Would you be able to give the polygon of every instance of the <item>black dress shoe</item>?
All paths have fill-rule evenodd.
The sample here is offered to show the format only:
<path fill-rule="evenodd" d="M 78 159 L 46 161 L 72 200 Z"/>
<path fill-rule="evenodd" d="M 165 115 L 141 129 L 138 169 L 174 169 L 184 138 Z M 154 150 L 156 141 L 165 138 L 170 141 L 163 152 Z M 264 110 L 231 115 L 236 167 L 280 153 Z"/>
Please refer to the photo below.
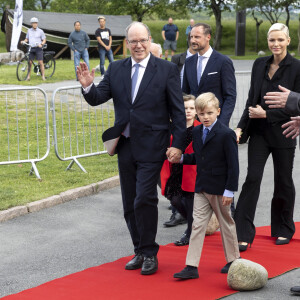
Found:
<path fill-rule="evenodd" d="M 165 226 L 168 227 L 173 227 L 178 225 L 187 223 L 187 221 L 180 213 L 176 212 L 172 214 L 170 220 L 164 223 Z"/>
<path fill-rule="evenodd" d="M 295 295 L 300 296 L 300 286 L 295 286 L 290 289 L 291 293 L 293 293 L 293 295 Z"/>
<path fill-rule="evenodd" d="M 128 270 L 134 270 L 139 269 L 141 268 L 143 264 L 144 258 L 142 254 L 137 254 L 126 264 L 125 269 Z"/>
<path fill-rule="evenodd" d="M 239 247 L 239 251 L 241 252 L 246 251 L 249 245 L 249 243 L 248 243 L 245 245 L 240 244 L 238 245 Z M 250 243 L 250 247 L 251 249 L 251 245 Z"/>
<path fill-rule="evenodd" d="M 182 246 L 189 245 L 189 241 L 190 237 L 189 237 L 184 233 L 180 239 L 180 240 L 175 241 L 174 244 L 177 246 Z"/>
<path fill-rule="evenodd" d="M 198 270 L 197 267 L 190 266 L 186 266 L 182 271 L 173 275 L 174 278 L 185 279 L 194 279 L 199 278 Z"/>
<path fill-rule="evenodd" d="M 284 245 L 289 243 L 290 241 L 291 240 L 287 238 L 281 239 L 277 238 L 276 242 L 274 243 L 277 245 Z"/>
<path fill-rule="evenodd" d="M 228 273 L 230 267 L 232 263 L 233 262 L 231 262 L 227 263 L 221 270 L 221 273 L 226 273 L 224 274 Z"/>
<path fill-rule="evenodd" d="M 144 261 L 142 265 L 141 275 L 149 275 L 153 274 L 157 271 L 158 267 L 158 261 L 156 256 L 151 256 L 153 257 L 144 257 Z"/>

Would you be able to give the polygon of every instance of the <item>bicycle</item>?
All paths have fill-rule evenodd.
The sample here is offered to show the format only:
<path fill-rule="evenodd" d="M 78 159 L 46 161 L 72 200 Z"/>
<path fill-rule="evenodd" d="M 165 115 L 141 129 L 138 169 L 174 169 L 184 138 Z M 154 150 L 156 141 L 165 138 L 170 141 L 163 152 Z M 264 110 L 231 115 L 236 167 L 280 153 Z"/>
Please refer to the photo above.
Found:
<path fill-rule="evenodd" d="M 29 73 L 30 67 L 30 59 L 29 59 L 32 46 L 29 44 L 24 42 L 23 45 L 27 46 L 27 51 L 24 57 L 19 61 L 18 62 L 16 72 L 17 78 L 19 81 L 23 81 L 27 79 Z M 55 72 L 56 62 L 53 56 L 56 53 L 53 51 L 43 51 L 44 72 L 45 78 L 49 78 L 53 76 L 54 72 Z M 40 69 L 40 65 L 32 60 L 32 65 L 33 71 L 37 76 L 41 74 Z M 43 44 L 43 49 L 47 49 L 47 44 L 45 44 L 44 46 Z"/>

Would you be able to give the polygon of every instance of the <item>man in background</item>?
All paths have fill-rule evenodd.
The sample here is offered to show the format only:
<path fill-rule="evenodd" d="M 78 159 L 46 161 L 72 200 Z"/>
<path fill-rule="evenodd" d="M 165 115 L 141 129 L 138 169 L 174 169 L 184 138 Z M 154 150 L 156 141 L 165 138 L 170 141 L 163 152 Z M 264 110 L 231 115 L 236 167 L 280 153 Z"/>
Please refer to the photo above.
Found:
<path fill-rule="evenodd" d="M 114 61 L 112 49 L 111 50 L 112 42 L 112 38 L 110 29 L 106 28 L 106 19 L 104 16 L 100 16 L 99 15 L 98 20 L 100 27 L 95 31 L 95 35 L 98 42 L 98 46 L 100 61 L 100 70 L 102 77 L 104 74 L 105 55 L 108 59 L 110 63 Z"/>
<path fill-rule="evenodd" d="M 155 43 L 151 43 L 150 48 L 150 52 L 155 56 L 159 58 L 162 58 L 162 48 L 160 44 Z"/>
<path fill-rule="evenodd" d="M 177 41 L 179 36 L 179 32 L 178 27 L 174 24 L 173 23 L 173 19 L 170 17 L 168 21 L 168 24 L 164 25 L 164 26 L 162 30 L 162 35 L 164 42 L 164 43 L 163 47 L 165 51 L 165 59 L 168 60 L 168 50 L 171 49 L 171 56 L 173 56 L 175 51 L 176 51 L 177 45 Z"/>
<path fill-rule="evenodd" d="M 214 93 L 220 102 L 221 113 L 218 118 L 224 125 L 229 126 L 229 122 L 235 106 L 236 100 L 236 86 L 235 71 L 233 65 L 232 60 L 213 49 L 210 45 L 210 41 L 212 32 L 211 28 L 208 24 L 202 23 L 195 24 L 190 33 L 190 41 L 192 49 L 197 53 L 186 60 L 185 64 L 182 87 L 182 91 L 187 94 L 192 94 L 196 97 L 203 93 L 210 92 Z"/>
<path fill-rule="evenodd" d="M 29 59 L 30 59 L 29 64 L 29 71 L 28 76 L 26 79 L 28 82 L 30 79 L 32 62 L 35 58 L 37 59 L 40 66 L 41 76 L 42 76 L 42 80 L 45 80 L 44 70 L 43 55 L 43 46 L 46 42 L 46 37 L 43 30 L 39 28 L 38 27 L 38 18 L 34 17 L 30 19 L 30 21 L 32 28 L 29 29 L 26 35 L 26 36 L 25 40 L 21 42 L 21 43 L 25 42 L 30 44 L 31 48 Z"/>
<path fill-rule="evenodd" d="M 81 30 L 81 25 L 80 21 L 76 21 L 74 24 L 74 29 L 75 29 L 69 36 L 68 41 L 68 45 L 70 48 L 74 53 L 74 62 L 76 78 L 77 78 L 77 75 L 76 70 L 79 65 L 81 57 L 87 65 L 90 70 L 89 63 L 89 55 L 88 50 L 90 42 L 90 40 L 86 32 Z"/>
<path fill-rule="evenodd" d="M 195 24 L 195 23 L 194 19 L 190 19 L 190 25 L 187 26 L 186 31 L 187 46 L 188 47 L 189 47 L 188 40 L 189 35 L 192 28 Z"/>

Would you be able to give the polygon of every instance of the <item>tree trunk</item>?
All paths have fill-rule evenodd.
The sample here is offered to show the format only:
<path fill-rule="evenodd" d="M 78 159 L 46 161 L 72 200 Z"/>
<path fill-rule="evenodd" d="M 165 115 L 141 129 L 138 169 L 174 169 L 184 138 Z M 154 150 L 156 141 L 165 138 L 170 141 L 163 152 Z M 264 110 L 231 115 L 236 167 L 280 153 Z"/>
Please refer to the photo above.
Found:
<path fill-rule="evenodd" d="M 299 19 L 298 28 L 298 55 L 300 55 L 300 15 L 299 13 L 299 17 L 298 21 Z"/>
<path fill-rule="evenodd" d="M 286 22 L 286 26 L 289 27 L 290 15 L 289 6 L 288 3 L 285 7 L 285 8 L 287 15 Z"/>
<path fill-rule="evenodd" d="M 217 5 L 215 1 L 213 1 L 211 2 L 211 6 L 216 22 L 216 28 L 215 37 L 214 41 L 213 46 L 216 50 L 220 50 L 221 43 L 222 37 L 222 31 L 221 14 L 221 10 L 219 6 Z"/>
<path fill-rule="evenodd" d="M 257 21 L 256 23 L 256 35 L 255 48 L 255 52 L 258 53 L 258 48 L 259 34 L 259 27 L 260 25 Z"/>

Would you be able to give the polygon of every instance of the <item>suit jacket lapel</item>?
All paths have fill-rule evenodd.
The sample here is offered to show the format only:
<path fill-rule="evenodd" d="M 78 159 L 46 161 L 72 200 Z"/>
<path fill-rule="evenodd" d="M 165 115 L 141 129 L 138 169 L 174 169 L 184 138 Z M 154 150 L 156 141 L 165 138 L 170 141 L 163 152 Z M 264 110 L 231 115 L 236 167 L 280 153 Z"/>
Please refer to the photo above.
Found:
<path fill-rule="evenodd" d="M 135 99 L 134 104 L 140 99 L 143 93 L 156 72 L 155 56 L 151 55 L 148 63 L 144 74 L 141 82 Z"/>
<path fill-rule="evenodd" d="M 131 94 L 131 75 L 132 67 L 131 58 L 127 58 L 124 62 L 122 71 L 124 76 L 122 76 L 123 78 L 123 83 L 125 87 L 127 96 L 127 100 L 131 103 L 132 103 Z"/>
<path fill-rule="evenodd" d="M 198 91 L 202 89 L 205 85 L 207 80 L 208 80 L 208 76 L 207 74 L 214 71 L 214 69 L 213 69 L 216 63 L 217 58 L 215 54 L 215 50 L 214 49 L 210 57 L 209 58 L 205 68 L 202 74 Z"/>
<path fill-rule="evenodd" d="M 189 73 L 188 79 L 189 77 L 190 86 L 191 90 L 195 90 L 195 92 L 198 88 L 197 75 L 197 66 L 198 54 L 196 54 L 189 58 L 189 62 L 188 60 L 190 66 L 191 72 L 189 70 L 188 75 Z M 192 87 L 193 85 L 193 89 Z"/>
<path fill-rule="evenodd" d="M 220 121 L 217 121 L 209 133 L 206 137 L 204 144 L 204 146 L 215 136 L 218 129 L 220 125 L 220 123 L 219 123 Z"/>
<path fill-rule="evenodd" d="M 256 90 L 254 97 L 255 103 L 253 104 L 257 104 L 261 96 L 260 94 L 261 92 L 261 88 L 263 81 L 263 79 L 265 75 L 265 63 L 262 63 L 258 66 L 257 71 L 255 74 L 256 79 L 255 86 L 256 84 L 255 92 Z"/>

